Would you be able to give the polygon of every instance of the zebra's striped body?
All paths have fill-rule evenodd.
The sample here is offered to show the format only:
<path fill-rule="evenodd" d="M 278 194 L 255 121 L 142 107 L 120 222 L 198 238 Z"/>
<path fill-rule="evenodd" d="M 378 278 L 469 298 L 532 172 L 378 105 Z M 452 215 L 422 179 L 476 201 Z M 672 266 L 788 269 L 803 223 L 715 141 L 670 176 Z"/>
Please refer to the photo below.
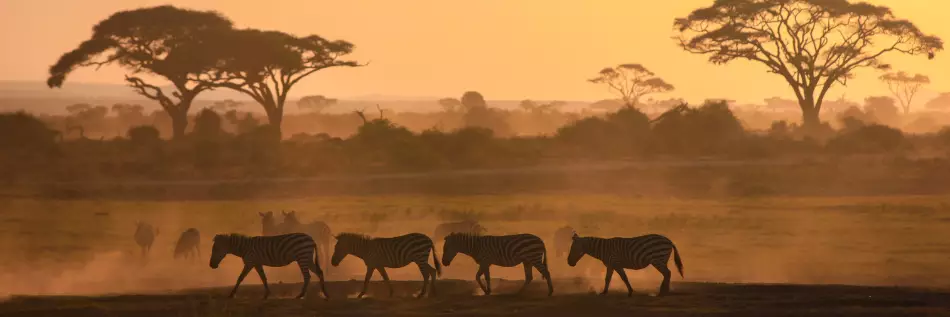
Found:
<path fill-rule="evenodd" d="M 173 254 L 174 258 L 184 257 L 187 258 L 191 257 L 193 260 L 200 257 L 200 234 L 198 230 L 194 228 L 189 228 L 181 234 L 176 246 Z"/>
<path fill-rule="evenodd" d="M 330 249 L 332 234 L 330 227 L 324 221 L 316 221 L 306 224 L 301 223 L 297 217 L 295 211 L 282 212 L 284 219 L 282 223 L 275 228 L 280 234 L 297 233 L 305 233 L 311 236 L 319 246 L 317 251 L 324 252 L 320 255 L 325 261 L 330 257 L 327 253 Z M 321 263 L 324 267 L 328 267 L 328 263 Z"/>
<path fill-rule="evenodd" d="M 238 234 L 219 234 L 214 237 L 210 265 L 212 269 L 216 269 L 224 257 L 230 253 L 243 259 L 244 267 L 229 297 L 233 297 L 242 281 L 253 267 L 258 273 L 265 288 L 265 299 L 270 295 L 263 266 L 282 267 L 296 261 L 299 266 L 305 282 L 298 298 L 302 298 L 306 295 L 310 279 L 310 270 L 320 279 L 321 288 L 324 294 L 328 298 L 324 283 L 324 275 L 318 264 L 319 262 L 315 252 L 316 244 L 310 236 L 302 233 L 294 233 L 274 236 L 246 236 Z"/>
<path fill-rule="evenodd" d="M 134 239 L 136 243 L 140 246 L 142 257 L 144 258 L 150 250 L 151 247 L 154 242 L 155 238 L 159 232 L 157 228 L 155 228 L 150 224 L 143 222 L 138 222 L 136 225 L 136 231 L 134 234 Z"/>
<path fill-rule="evenodd" d="M 400 268 L 412 263 L 416 263 L 422 273 L 424 281 L 423 287 L 418 297 L 424 296 L 427 291 L 427 287 L 430 283 L 434 294 L 436 276 L 441 274 L 441 266 L 437 258 L 432 240 L 424 234 L 418 233 L 412 233 L 396 237 L 382 238 L 373 238 L 364 235 L 349 233 L 342 233 L 336 237 L 337 241 L 331 261 L 332 266 L 338 266 L 344 257 L 351 254 L 362 259 L 367 267 L 363 289 L 357 297 L 363 297 L 367 290 L 369 281 L 374 271 L 378 271 L 389 288 L 391 297 L 393 293 L 393 289 L 385 268 Z M 428 264 L 428 257 L 431 249 L 435 268 Z"/>
<path fill-rule="evenodd" d="M 448 235 L 454 233 L 484 234 L 487 230 L 476 221 L 470 220 L 465 220 L 465 221 L 442 223 L 438 225 L 435 229 L 433 237 L 437 240 L 442 240 Z"/>
<path fill-rule="evenodd" d="M 575 230 L 572 226 L 564 226 L 555 231 L 554 238 L 555 256 L 558 257 L 568 254 L 571 245 L 573 240 L 572 240 Z"/>
<path fill-rule="evenodd" d="M 523 263 L 525 272 L 525 282 L 521 292 L 532 282 L 532 267 L 536 268 L 547 282 L 550 297 L 553 293 L 553 286 L 547 264 L 547 256 L 544 243 L 539 237 L 529 234 L 521 234 L 498 236 L 484 236 L 469 234 L 456 233 L 448 235 L 445 239 L 443 254 L 443 264 L 449 266 L 454 258 L 458 253 L 466 254 L 473 258 L 479 266 L 475 279 L 487 296 L 491 294 L 489 266 L 494 265 L 510 267 Z M 480 278 L 484 274 L 486 281 L 486 285 L 482 285 Z"/>
<path fill-rule="evenodd" d="M 570 252 L 568 258 L 569 266 L 575 266 L 582 256 L 589 255 L 603 262 L 607 269 L 604 289 L 602 295 L 606 294 L 614 271 L 621 277 L 628 290 L 628 296 L 632 296 L 632 288 L 623 269 L 631 269 L 638 270 L 652 265 L 663 275 L 664 279 L 661 285 L 659 295 L 666 295 L 669 291 L 671 273 L 667 265 L 672 252 L 678 270 L 682 276 L 683 269 L 680 256 L 674 244 L 665 236 L 652 234 L 629 238 L 614 238 L 580 237 L 574 234 Z"/>

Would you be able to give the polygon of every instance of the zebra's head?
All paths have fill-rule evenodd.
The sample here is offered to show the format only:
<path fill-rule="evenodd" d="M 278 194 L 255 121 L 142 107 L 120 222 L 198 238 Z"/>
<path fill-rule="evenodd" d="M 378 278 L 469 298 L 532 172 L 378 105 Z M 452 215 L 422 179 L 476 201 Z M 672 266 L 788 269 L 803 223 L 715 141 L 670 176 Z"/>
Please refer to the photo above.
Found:
<path fill-rule="evenodd" d="M 577 262 L 586 254 L 587 250 L 587 239 L 578 236 L 575 231 L 572 236 L 572 241 L 570 249 L 568 256 L 568 264 L 573 267 L 576 266 Z"/>
<path fill-rule="evenodd" d="M 370 239 L 368 236 L 354 233 L 340 233 L 335 237 L 337 241 L 335 246 L 333 255 L 331 257 L 331 265 L 338 266 L 345 257 L 350 254 L 354 254 L 360 250 L 362 245 L 366 243 Z"/>
<path fill-rule="evenodd" d="M 474 235 L 465 233 L 451 233 L 444 238 L 446 242 L 443 244 L 443 248 L 442 265 L 449 266 L 454 259 L 458 253 L 462 252 L 467 240 L 473 239 Z"/>
<path fill-rule="evenodd" d="M 213 237 L 213 241 L 211 254 L 210 259 L 210 266 L 212 269 L 216 269 L 225 256 L 230 253 L 231 235 L 218 234 Z"/>

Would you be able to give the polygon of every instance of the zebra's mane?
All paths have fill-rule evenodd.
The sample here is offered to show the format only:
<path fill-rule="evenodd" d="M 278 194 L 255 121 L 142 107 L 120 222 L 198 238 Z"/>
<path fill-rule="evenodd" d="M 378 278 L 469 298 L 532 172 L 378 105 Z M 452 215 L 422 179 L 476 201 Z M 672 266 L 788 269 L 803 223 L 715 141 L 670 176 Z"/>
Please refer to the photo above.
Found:
<path fill-rule="evenodd" d="M 335 240 L 352 239 L 362 241 L 367 241 L 372 239 L 369 235 L 354 233 L 353 233 L 346 232 L 338 234 L 335 238 L 337 239 Z"/>
<path fill-rule="evenodd" d="M 214 240 L 214 241 L 218 241 L 222 239 L 226 239 L 230 240 L 237 239 L 247 239 L 251 237 L 249 236 L 238 233 L 231 233 L 227 234 L 219 234 L 215 235 Z"/>
<path fill-rule="evenodd" d="M 479 237 L 483 236 L 479 233 L 461 232 L 453 232 L 446 236 L 446 239 L 453 237 L 469 237 L 473 238 L 475 237 Z"/>

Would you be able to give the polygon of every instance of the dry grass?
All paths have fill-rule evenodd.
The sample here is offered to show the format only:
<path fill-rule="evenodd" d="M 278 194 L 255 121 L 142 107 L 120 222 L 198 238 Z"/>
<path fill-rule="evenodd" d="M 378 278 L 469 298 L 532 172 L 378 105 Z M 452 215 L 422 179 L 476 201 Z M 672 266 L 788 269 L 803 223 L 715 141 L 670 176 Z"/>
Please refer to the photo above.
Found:
<path fill-rule="evenodd" d="M 553 230 L 568 223 L 583 228 L 581 235 L 626 236 L 657 232 L 669 236 L 682 252 L 687 282 L 894 285 L 943 288 L 950 286 L 950 240 L 944 238 L 950 219 L 950 198 L 942 196 L 803 198 L 772 198 L 725 200 L 688 200 L 586 195 L 418 196 L 339 196 L 289 200 L 164 202 L 2 200 L 0 219 L 0 295 L 31 294 L 35 295 L 151 292 L 233 285 L 241 261 L 228 257 L 217 271 L 209 269 L 206 262 L 212 233 L 229 232 L 260 233 L 258 211 L 296 209 L 304 221 L 320 219 L 328 222 L 335 232 L 356 231 L 378 236 L 390 236 L 414 231 L 431 234 L 437 221 L 479 218 L 491 233 L 529 232 L 544 238 L 553 253 Z M 203 260 L 192 264 L 170 260 L 176 238 L 187 227 L 197 227 L 203 234 Z M 576 279 L 600 288 L 603 268 L 588 258 L 572 269 L 552 253 L 552 274 L 559 279 Z M 162 231 L 146 264 L 139 258 L 131 237 L 138 220 L 154 222 Z M 545 312 L 572 311 L 559 308 L 568 303 L 581 307 L 598 304 L 584 296 L 569 295 L 564 300 L 505 304 Z M 455 307 L 452 301 L 439 299 L 420 305 L 420 312 L 438 313 L 442 309 L 476 309 L 486 301 L 505 303 L 506 299 L 468 298 Z M 330 280 L 362 279 L 364 267 L 356 258 L 347 258 L 340 267 L 328 268 Z M 639 289 L 654 290 L 659 284 L 659 273 L 649 269 L 627 273 Z M 471 280 L 475 269 L 470 259 L 462 258 L 445 270 L 445 278 Z M 301 279 L 295 267 L 267 270 L 271 282 L 297 283 Z M 215 300 L 197 295 L 183 295 L 166 300 L 212 307 Z M 420 276 L 415 266 L 389 271 L 392 279 L 416 281 Z M 522 268 L 492 268 L 493 278 L 522 279 Z M 137 300 L 165 302 L 164 297 L 120 297 L 115 303 L 138 309 Z M 342 310 L 357 304 L 299 304 L 301 312 L 330 308 Z M 90 311 L 100 306 L 113 307 L 110 299 L 75 299 Z M 608 299 L 620 311 L 653 299 L 642 298 L 632 302 Z M 255 309 L 283 306 L 283 300 L 265 303 L 239 302 Z M 369 315 L 393 303 L 382 303 L 367 306 Z M 251 289 L 259 280 L 252 272 L 244 283 Z M 66 305 L 71 302 L 58 299 L 29 299 Z M 672 316 L 690 307 L 670 306 Z M 736 296 L 757 296 L 740 288 Z M 707 308 L 713 314 L 723 303 L 715 303 Z M 624 288 L 616 277 L 612 288 Z M 680 301 L 661 299 L 660 304 Z M 807 292 L 796 296 L 815 297 Z M 414 305 L 397 301 L 396 305 Z"/>

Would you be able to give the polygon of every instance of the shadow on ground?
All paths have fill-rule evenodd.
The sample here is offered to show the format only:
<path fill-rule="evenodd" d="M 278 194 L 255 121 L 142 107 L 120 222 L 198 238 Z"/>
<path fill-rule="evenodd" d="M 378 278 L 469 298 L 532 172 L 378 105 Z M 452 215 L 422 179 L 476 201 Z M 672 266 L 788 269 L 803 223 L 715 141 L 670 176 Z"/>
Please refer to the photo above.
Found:
<path fill-rule="evenodd" d="M 673 283 L 673 295 L 662 297 L 648 295 L 653 290 L 638 290 L 629 299 L 623 291 L 613 291 L 606 298 L 589 293 L 593 286 L 578 280 L 555 280 L 555 297 L 547 297 L 544 283 L 535 281 L 524 294 L 516 294 L 521 285 L 520 281 L 493 280 L 493 296 L 482 296 L 472 281 L 439 280 L 435 297 L 420 299 L 411 298 L 421 289 L 421 282 L 393 281 L 395 296 L 390 298 L 385 284 L 373 281 L 370 286 L 369 298 L 352 299 L 362 286 L 362 281 L 328 282 L 329 301 L 324 301 L 315 284 L 311 288 L 307 300 L 292 299 L 300 289 L 300 284 L 272 285 L 272 299 L 262 301 L 263 289 L 260 285 L 244 285 L 234 300 L 226 299 L 228 288 L 186 290 L 165 294 L 86 297 L 13 297 L 0 304 L 0 316 L 323 316 L 423 316 L 440 315 L 465 316 L 790 316 L 950 316 L 950 291 L 901 288 L 846 286 Z"/>

